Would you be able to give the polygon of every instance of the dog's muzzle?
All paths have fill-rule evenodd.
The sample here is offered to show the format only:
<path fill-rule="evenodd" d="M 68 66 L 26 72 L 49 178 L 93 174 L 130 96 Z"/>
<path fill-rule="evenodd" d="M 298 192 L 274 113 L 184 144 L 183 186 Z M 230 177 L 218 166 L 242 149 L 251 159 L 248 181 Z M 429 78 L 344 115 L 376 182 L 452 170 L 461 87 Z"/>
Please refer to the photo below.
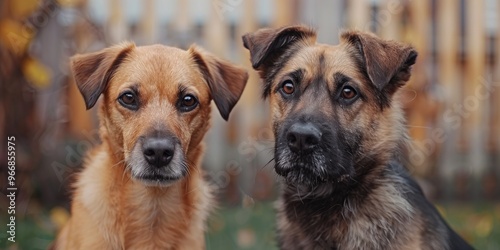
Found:
<path fill-rule="evenodd" d="M 187 164 L 185 161 L 185 157 L 179 140 L 173 135 L 166 133 L 153 133 L 152 135 L 142 136 L 137 141 L 127 162 L 132 174 L 133 178 L 143 182 L 147 185 L 156 186 L 163 186 L 168 185 L 184 177 L 187 173 Z"/>
<path fill-rule="evenodd" d="M 283 127 L 278 132 L 275 148 L 276 173 L 284 177 L 287 182 L 298 184 L 305 184 L 311 186 L 326 182 L 337 182 L 352 173 L 351 162 L 351 155 L 343 147 L 339 146 L 342 140 L 338 140 L 334 132 L 327 122 L 323 122 L 316 118 L 299 118 L 293 117 L 283 123 Z"/>
<path fill-rule="evenodd" d="M 319 128 L 313 123 L 309 121 L 300 121 L 295 121 L 289 125 L 284 127 L 278 138 L 276 146 L 276 164 L 275 169 L 278 174 L 286 178 L 286 181 L 302 183 L 314 183 L 324 177 L 325 171 L 325 162 L 324 151 L 321 147 L 323 134 Z"/>

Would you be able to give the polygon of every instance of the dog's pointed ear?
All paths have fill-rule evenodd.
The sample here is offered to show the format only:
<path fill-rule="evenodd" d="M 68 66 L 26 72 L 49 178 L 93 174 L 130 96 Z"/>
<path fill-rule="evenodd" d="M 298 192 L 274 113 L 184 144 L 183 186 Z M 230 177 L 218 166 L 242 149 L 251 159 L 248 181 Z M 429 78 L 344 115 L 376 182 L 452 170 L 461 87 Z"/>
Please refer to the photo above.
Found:
<path fill-rule="evenodd" d="M 131 50 L 136 46 L 132 43 L 123 43 L 92 53 L 74 55 L 70 60 L 71 69 L 73 73 L 75 81 L 79 90 L 83 97 L 86 105 L 87 110 L 93 107 L 102 93 L 106 88 L 108 82 L 119 65 L 126 57 Z"/>
<path fill-rule="evenodd" d="M 259 29 L 256 32 L 244 34 L 242 38 L 244 47 L 250 51 L 251 62 L 254 69 L 259 70 L 263 70 L 274 63 L 277 58 L 286 50 L 295 44 L 301 43 L 304 44 L 314 44 L 316 41 L 316 32 L 312 29 L 308 27 L 297 25 L 299 26 L 288 26 L 276 29 L 270 28 Z"/>
<path fill-rule="evenodd" d="M 398 42 L 381 39 L 369 33 L 354 31 L 346 31 L 341 34 L 341 40 L 352 45 L 356 54 L 372 83 L 380 90 L 386 90 L 389 92 L 393 92 L 409 80 L 411 73 L 411 66 L 416 63 L 417 53 L 413 47 Z"/>
<path fill-rule="evenodd" d="M 229 117 L 229 114 L 240 98 L 248 80 L 248 74 L 246 70 L 231 63 L 220 59 L 213 55 L 194 45 L 187 49 L 192 59 L 198 66 L 211 91 L 211 95 L 222 117 L 227 121 Z"/>

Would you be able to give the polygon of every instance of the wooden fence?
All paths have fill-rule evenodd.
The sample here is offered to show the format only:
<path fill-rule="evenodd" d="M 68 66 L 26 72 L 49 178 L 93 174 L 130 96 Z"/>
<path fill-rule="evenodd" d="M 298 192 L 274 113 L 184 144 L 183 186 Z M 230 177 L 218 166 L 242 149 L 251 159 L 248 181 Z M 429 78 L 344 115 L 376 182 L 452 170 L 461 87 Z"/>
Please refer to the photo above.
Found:
<path fill-rule="evenodd" d="M 63 6 L 63 11 L 68 8 L 79 13 L 67 29 L 74 42 L 73 52 L 85 52 L 124 40 L 132 40 L 140 44 L 161 43 L 185 47 L 194 42 L 223 57 L 245 66 L 251 73 L 250 81 L 228 124 L 224 123 L 214 110 L 213 128 L 206 138 L 208 147 L 204 164 L 227 191 L 229 199 L 238 200 L 244 193 L 263 198 L 269 197 L 273 186 L 272 163 L 265 166 L 272 157 L 272 141 L 266 105 L 259 97 L 260 87 L 257 75 L 251 69 L 248 52 L 242 48 L 241 35 L 263 26 L 275 27 L 297 23 L 309 24 L 317 29 L 319 42 L 334 44 L 338 42 L 338 34 L 341 29 L 352 28 L 371 31 L 382 37 L 412 43 L 420 53 L 410 82 L 403 90 L 410 134 L 415 143 L 409 154 L 409 167 L 432 195 L 445 198 L 500 198 L 500 0 L 421 0 L 417 1 L 391 0 L 320 0 L 316 1 L 298 0 L 253 1 L 237 0 L 211 0 L 201 1 L 151 0 L 143 1 L 109 0 L 108 2 L 90 1 L 77 1 L 69 6 Z M 52 88 L 67 87 L 67 126 L 61 127 L 75 138 L 81 137 L 81 131 L 88 131 L 96 126 L 95 112 L 86 112 L 78 91 L 72 83 L 61 82 Z M 48 114 L 40 116 L 43 123 L 53 118 Z M 40 105 L 46 105 L 54 99 L 39 99 Z"/>

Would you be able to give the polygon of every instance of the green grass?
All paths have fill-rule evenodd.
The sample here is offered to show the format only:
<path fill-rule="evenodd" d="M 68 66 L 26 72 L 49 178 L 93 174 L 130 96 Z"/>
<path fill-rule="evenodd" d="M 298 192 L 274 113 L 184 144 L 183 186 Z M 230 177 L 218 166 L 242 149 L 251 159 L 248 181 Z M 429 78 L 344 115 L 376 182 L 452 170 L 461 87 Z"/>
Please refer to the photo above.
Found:
<path fill-rule="evenodd" d="M 275 213 L 271 202 L 256 202 L 243 207 L 221 207 L 208 221 L 208 231 L 206 237 L 208 250 L 241 249 L 277 249 L 275 243 Z M 437 207 L 452 227 L 477 249 L 500 249 L 500 204 L 464 204 L 455 203 L 451 204 L 442 204 Z M 17 221 L 16 242 L 5 248 L 0 244 L 0 249 L 45 249 L 54 237 L 55 227 L 47 211 L 40 210 L 37 214 L 31 211 L 30 215 Z M 4 224 L 5 219 L 3 217 L 0 221 Z"/>
<path fill-rule="evenodd" d="M 238 207 L 226 208 L 218 211 L 215 215 L 210 218 L 209 223 L 209 230 L 207 234 L 207 250 L 242 249 L 277 249 L 275 242 L 275 213 L 271 203 L 257 203 L 246 208 Z"/>
<path fill-rule="evenodd" d="M 500 204 L 486 204 L 486 203 L 470 205 L 466 205 L 457 203 L 447 204 L 438 205 L 438 208 L 443 216 L 450 226 L 468 242 L 472 244 L 476 249 L 493 250 L 500 249 Z"/>

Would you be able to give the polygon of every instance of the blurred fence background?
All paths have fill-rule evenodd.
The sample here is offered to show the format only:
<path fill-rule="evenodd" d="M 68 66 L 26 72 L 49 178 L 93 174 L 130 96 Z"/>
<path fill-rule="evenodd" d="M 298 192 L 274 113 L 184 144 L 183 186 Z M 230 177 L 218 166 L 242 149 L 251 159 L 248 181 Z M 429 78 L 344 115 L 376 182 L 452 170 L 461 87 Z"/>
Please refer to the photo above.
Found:
<path fill-rule="evenodd" d="M 414 142 L 409 152 L 408 166 L 434 201 L 463 201 L 470 202 L 497 201 L 500 197 L 500 0 L 494 0 L 269 0 L 191 0 L 187 1 L 177 0 L 57 0 L 0 0 L 0 139 L 13 135 L 17 137 L 17 182 L 20 188 L 17 207 L 21 211 L 29 211 L 33 206 L 45 209 L 67 205 L 71 173 L 80 168 L 85 151 L 98 143 L 96 110 L 87 111 L 68 69 L 68 59 L 72 54 L 95 51 L 124 40 L 130 40 L 139 45 L 158 43 L 186 48 L 192 43 L 197 43 L 219 56 L 245 66 L 251 76 L 242 98 L 226 124 L 214 109 L 212 129 L 206 137 L 207 150 L 204 165 L 209 177 L 220 189 L 220 200 L 224 203 L 239 205 L 258 200 L 274 200 L 277 192 L 272 160 L 273 141 L 266 104 L 261 100 L 259 79 L 250 66 L 248 53 L 242 46 L 241 35 L 265 26 L 275 27 L 299 23 L 311 25 L 317 29 L 319 43 L 337 44 L 340 29 L 352 28 L 374 32 L 380 36 L 413 44 L 420 53 L 411 80 L 404 90 L 402 101 L 405 106 L 410 134 Z M 6 169 L 6 143 L 0 143 L 0 185 L 5 191 Z M 2 194 L 0 208 L 6 207 L 7 199 Z"/>

